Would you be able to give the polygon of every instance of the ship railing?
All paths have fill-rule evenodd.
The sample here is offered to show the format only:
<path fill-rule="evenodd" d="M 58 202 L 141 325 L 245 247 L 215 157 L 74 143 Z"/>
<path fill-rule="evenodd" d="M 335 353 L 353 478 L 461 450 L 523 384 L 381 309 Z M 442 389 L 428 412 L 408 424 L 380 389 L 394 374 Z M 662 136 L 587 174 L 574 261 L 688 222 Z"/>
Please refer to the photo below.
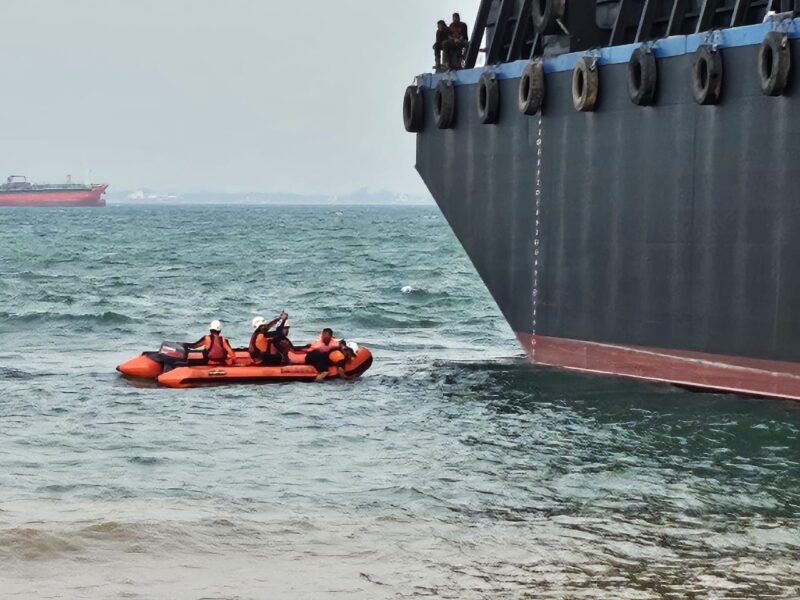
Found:
<path fill-rule="evenodd" d="M 0 185 L 0 190 L 22 190 L 37 191 L 80 190 L 90 190 L 92 186 L 88 185 L 71 183 L 69 184 L 34 184 L 27 182 L 15 181 Z"/>
<path fill-rule="evenodd" d="M 466 55 L 465 69 L 474 69 L 485 41 L 486 64 L 490 65 L 632 43 L 641 43 L 676 35 L 685 35 L 760 23 L 771 13 L 800 12 L 800 0 L 481 0 Z M 539 15 L 548 4 L 554 12 L 561 6 L 563 14 L 552 19 L 537 30 L 534 11 Z"/>

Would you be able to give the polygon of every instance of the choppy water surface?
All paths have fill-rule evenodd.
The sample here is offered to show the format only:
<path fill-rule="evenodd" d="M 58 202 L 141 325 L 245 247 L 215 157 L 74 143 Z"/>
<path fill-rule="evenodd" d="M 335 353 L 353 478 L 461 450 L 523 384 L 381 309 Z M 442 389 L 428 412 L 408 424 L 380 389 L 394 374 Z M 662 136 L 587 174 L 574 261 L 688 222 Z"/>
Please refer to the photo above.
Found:
<path fill-rule="evenodd" d="M 680 391 L 672 388 L 531 369 L 520 357 L 511 333 L 435 208 L 111 207 L 104 210 L 1 210 L 0 219 L 0 582 L 3 598 L 403 598 L 797 598 L 800 591 L 800 404 Z M 304 343 L 323 325 L 373 348 L 377 362 L 363 379 L 350 382 L 178 390 L 133 385 L 117 377 L 113 366 L 164 339 L 198 339 L 212 317 L 224 320 L 228 336 L 244 345 L 252 315 L 271 316 L 285 307 L 292 314 L 293 338 Z"/>

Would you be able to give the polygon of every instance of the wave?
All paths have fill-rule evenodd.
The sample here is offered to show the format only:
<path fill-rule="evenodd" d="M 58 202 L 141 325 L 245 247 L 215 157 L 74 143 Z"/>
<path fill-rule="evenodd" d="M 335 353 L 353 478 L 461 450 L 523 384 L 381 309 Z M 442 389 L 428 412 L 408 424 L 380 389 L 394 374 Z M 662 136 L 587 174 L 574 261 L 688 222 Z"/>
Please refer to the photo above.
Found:
<path fill-rule="evenodd" d="M 251 549 L 254 540 L 265 540 L 277 533 L 296 535 L 303 533 L 303 522 L 291 517 L 276 523 L 259 519 L 240 518 L 226 513 L 205 516 L 193 515 L 186 519 L 173 511 L 173 514 L 160 514 L 160 518 L 132 518 L 82 519 L 60 515 L 55 518 L 10 526 L 0 520 L 0 560 L 5 564 L 12 561 L 35 562 L 65 558 L 83 562 L 94 557 L 133 553 L 155 555 L 185 551 L 199 553 L 217 552 L 227 549 Z M 191 514 L 193 507 L 186 507 Z"/>
<path fill-rule="evenodd" d="M 162 460 L 156 457 L 148 456 L 135 456 L 129 459 L 129 463 L 136 464 L 146 466 L 151 466 L 159 464 L 163 462 Z"/>
<path fill-rule="evenodd" d="M 4 380 L 25 379 L 29 379 L 33 377 L 33 373 L 19 369 L 7 367 L 2 367 L 4 368 L 0 368 L 0 379 Z"/>
<path fill-rule="evenodd" d="M 101 543 L 124 552 L 157 552 L 165 545 L 180 546 L 185 533 L 180 525 L 173 522 L 125 522 L 111 520 L 94 522 L 50 523 L 44 525 L 15 527 L 0 529 L 0 559 L 5 561 L 12 560 L 37 561 L 71 557 L 75 558 L 97 551 L 97 545 Z"/>
<path fill-rule="evenodd" d="M 410 328 L 435 328 L 442 325 L 442 321 L 430 318 L 421 318 L 410 315 L 406 317 L 392 317 L 385 313 L 376 313 L 372 314 L 358 314 L 354 316 L 353 322 L 357 325 L 370 329 L 376 328 L 401 329 Z"/>
<path fill-rule="evenodd" d="M 5 555 L 6 560 L 12 558 L 27 560 L 33 560 L 45 558 L 54 558 L 66 554 L 75 553 L 81 549 L 80 545 L 70 541 L 64 536 L 37 528 L 25 527 L 0 530 L 0 556 Z"/>
<path fill-rule="evenodd" d="M 407 285 L 399 284 L 399 291 L 404 294 L 416 294 L 425 293 L 425 290 L 415 287 L 411 285 Z"/>
<path fill-rule="evenodd" d="M 123 324 L 132 323 L 137 320 L 127 315 L 113 311 L 107 311 L 97 314 L 86 313 L 80 314 L 49 312 L 35 312 L 19 314 L 4 312 L 0 312 L 0 319 L 8 322 L 35 323 L 33 324 L 43 323 L 62 322 L 84 324 L 88 323 L 107 324 Z"/>
<path fill-rule="evenodd" d="M 12 272 L 0 273 L 4 277 L 10 277 L 19 279 L 25 281 L 30 281 L 34 282 L 42 280 L 53 280 L 74 279 L 75 276 L 67 274 L 55 274 L 31 271 L 22 271 L 18 272 Z"/>

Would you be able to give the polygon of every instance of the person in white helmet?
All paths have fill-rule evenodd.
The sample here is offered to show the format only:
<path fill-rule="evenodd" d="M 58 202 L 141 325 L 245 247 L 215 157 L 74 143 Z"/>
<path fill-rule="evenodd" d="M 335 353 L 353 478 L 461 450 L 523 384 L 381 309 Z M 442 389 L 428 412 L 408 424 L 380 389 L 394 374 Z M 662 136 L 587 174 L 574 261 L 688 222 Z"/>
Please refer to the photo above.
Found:
<path fill-rule="evenodd" d="M 278 317 L 269 322 L 261 316 L 255 317 L 252 322 L 254 329 L 248 349 L 251 357 L 256 364 L 265 365 L 279 365 L 282 361 L 282 356 L 273 342 L 276 334 L 282 328 L 288 317 L 287 312 L 282 312 Z M 269 331 L 277 324 L 278 326 L 276 331 Z"/>
<path fill-rule="evenodd" d="M 209 326 L 209 334 L 192 344 L 186 344 L 187 349 L 192 349 L 203 348 L 203 358 L 207 365 L 223 365 L 221 364 L 233 365 L 235 358 L 235 354 L 227 339 L 221 336 L 222 324 L 219 320 L 213 320 Z"/>

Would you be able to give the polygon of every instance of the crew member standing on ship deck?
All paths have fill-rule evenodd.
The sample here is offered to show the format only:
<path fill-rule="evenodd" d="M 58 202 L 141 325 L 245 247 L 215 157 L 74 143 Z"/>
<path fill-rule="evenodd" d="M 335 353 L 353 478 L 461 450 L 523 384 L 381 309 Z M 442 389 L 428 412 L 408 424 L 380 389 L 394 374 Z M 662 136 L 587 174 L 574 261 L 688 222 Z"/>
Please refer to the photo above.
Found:
<path fill-rule="evenodd" d="M 445 48 L 445 44 L 450 37 L 450 30 L 444 20 L 439 20 L 437 23 L 436 40 L 433 46 L 435 57 L 435 63 L 434 68 L 437 73 L 442 70 L 442 55 Z M 448 69 L 449 65 L 447 61 L 447 55 L 445 54 L 444 59 L 445 63 L 443 68 Z"/>
<path fill-rule="evenodd" d="M 452 69 L 458 69 L 462 67 L 462 61 L 469 41 L 467 25 L 461 21 L 459 13 L 453 13 L 453 21 L 450 25 L 450 37 L 445 46 L 445 53 Z"/>

